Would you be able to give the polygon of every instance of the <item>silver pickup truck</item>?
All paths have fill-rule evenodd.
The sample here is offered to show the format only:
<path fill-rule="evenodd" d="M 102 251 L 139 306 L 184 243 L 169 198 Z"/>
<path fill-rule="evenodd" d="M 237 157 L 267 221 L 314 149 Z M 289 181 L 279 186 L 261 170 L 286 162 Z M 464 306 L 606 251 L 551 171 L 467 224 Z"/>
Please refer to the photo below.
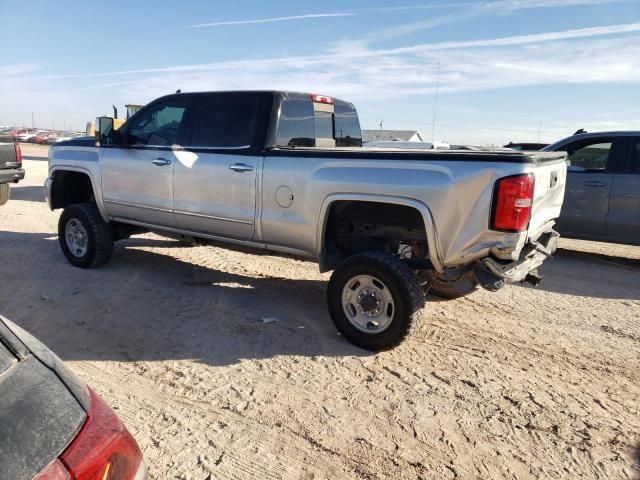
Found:
<path fill-rule="evenodd" d="M 468 294 L 480 286 L 497 291 L 505 282 L 540 281 L 536 269 L 555 249 L 557 235 L 552 228 L 562 205 L 566 175 L 565 153 L 448 151 L 362 148 L 360 124 L 354 105 L 329 97 L 296 92 L 227 92 L 181 93 L 159 98 L 143 108 L 116 131 L 111 118 L 97 118 L 96 137 L 58 143 L 50 148 L 46 198 L 51 209 L 64 208 L 59 223 L 59 243 L 70 264 L 85 268 L 99 267 L 111 258 L 113 242 L 147 230 L 270 250 L 317 261 L 321 271 L 335 270 L 328 285 L 328 305 L 332 319 L 344 337 L 363 348 L 378 350 L 395 347 L 419 320 L 427 292 L 451 298 Z"/>

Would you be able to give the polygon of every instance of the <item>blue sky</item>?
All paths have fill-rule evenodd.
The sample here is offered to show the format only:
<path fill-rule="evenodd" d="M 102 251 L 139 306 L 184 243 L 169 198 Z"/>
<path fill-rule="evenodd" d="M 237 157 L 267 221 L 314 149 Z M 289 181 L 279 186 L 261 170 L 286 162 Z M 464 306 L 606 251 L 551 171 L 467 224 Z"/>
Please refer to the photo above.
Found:
<path fill-rule="evenodd" d="M 434 140 L 462 143 L 502 144 L 508 141 L 553 141 L 583 127 L 589 130 L 640 129 L 640 0 L 512 0 L 395 2 L 380 0 L 347 2 L 261 1 L 156 1 L 64 2 L 34 1 L 18 5 L 14 1 L 0 0 L 0 45 L 0 124 L 30 124 L 32 111 L 38 126 L 83 129 L 87 120 L 111 112 L 111 104 L 144 103 L 174 90 L 287 89 L 325 94 L 353 101 L 359 109 L 363 128 L 384 128 L 421 130 L 426 140 L 431 139 L 435 86 L 440 79 Z"/>

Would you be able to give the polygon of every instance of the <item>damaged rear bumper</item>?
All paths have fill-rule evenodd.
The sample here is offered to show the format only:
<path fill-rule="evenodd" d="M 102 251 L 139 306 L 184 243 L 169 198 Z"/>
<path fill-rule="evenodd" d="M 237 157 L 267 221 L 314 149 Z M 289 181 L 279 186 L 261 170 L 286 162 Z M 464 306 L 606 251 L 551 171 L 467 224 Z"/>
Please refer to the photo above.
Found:
<path fill-rule="evenodd" d="M 553 230 L 549 230 L 538 237 L 535 241 L 531 240 L 524 246 L 518 260 L 512 261 L 499 260 L 490 257 L 482 260 L 473 268 L 477 271 L 476 276 L 481 285 L 493 291 L 491 280 L 491 276 L 498 282 L 512 283 L 524 281 L 537 285 L 541 278 L 537 273 L 537 269 L 544 261 L 555 253 L 559 234 Z"/>

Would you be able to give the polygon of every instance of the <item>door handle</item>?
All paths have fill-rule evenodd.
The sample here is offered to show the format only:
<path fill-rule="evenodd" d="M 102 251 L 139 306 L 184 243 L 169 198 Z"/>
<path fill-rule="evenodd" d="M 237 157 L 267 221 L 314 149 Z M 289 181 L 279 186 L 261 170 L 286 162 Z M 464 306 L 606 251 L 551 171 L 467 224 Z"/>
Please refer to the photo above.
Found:
<path fill-rule="evenodd" d="M 253 171 L 254 167 L 247 165 L 243 163 L 237 163 L 229 166 L 229 170 L 230 169 L 236 172 L 246 172 Z"/>
<path fill-rule="evenodd" d="M 166 166 L 171 164 L 172 162 L 173 161 L 163 158 L 157 158 L 153 160 L 152 159 L 152 163 L 157 166 Z"/>
<path fill-rule="evenodd" d="M 607 186 L 605 183 L 598 181 L 587 181 L 583 183 L 585 186 L 597 188 L 603 188 Z"/>

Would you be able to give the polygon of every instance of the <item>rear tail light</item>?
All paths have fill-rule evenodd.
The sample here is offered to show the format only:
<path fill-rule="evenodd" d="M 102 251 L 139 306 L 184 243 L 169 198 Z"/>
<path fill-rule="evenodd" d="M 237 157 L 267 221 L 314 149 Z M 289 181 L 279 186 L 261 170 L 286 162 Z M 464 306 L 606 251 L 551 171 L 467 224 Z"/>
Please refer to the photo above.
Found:
<path fill-rule="evenodd" d="M 534 177 L 530 174 L 522 174 L 503 178 L 497 181 L 494 190 L 490 229 L 508 232 L 521 232 L 527 229 L 530 219 L 533 200 L 534 186 Z"/>
<path fill-rule="evenodd" d="M 79 433 L 58 459 L 51 464 L 33 480 L 142 480 L 146 478 L 146 474 L 141 452 L 136 442 L 110 407 L 89 388 L 90 405 L 86 420 Z"/>
<path fill-rule="evenodd" d="M 333 98 L 331 97 L 321 95 L 313 94 L 311 96 L 313 102 L 318 103 L 333 104 L 334 102 Z"/>
<path fill-rule="evenodd" d="M 70 474 L 63 464 L 57 459 L 56 459 L 34 478 L 33 480 L 71 480 Z"/>
<path fill-rule="evenodd" d="M 15 143 L 14 141 L 14 149 L 15 153 L 16 163 L 21 164 L 22 162 L 22 153 L 20 144 L 16 141 Z"/>

